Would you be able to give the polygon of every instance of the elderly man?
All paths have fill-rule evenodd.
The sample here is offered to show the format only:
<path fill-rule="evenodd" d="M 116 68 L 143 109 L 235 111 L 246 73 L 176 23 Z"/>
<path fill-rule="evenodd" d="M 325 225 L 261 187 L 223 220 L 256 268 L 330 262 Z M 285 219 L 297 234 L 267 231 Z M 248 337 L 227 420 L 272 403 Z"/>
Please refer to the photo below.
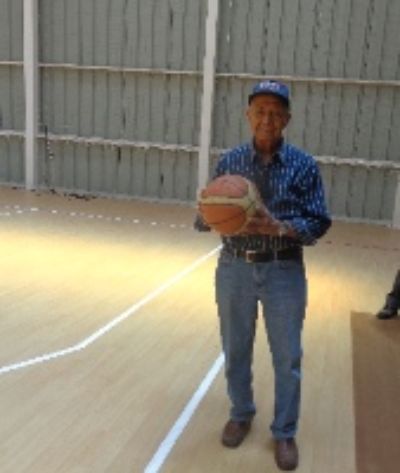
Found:
<path fill-rule="evenodd" d="M 314 244 L 329 228 L 331 221 L 326 208 L 322 181 L 318 167 L 312 156 L 286 142 L 282 134 L 291 119 L 289 89 L 285 84 L 269 79 L 255 85 L 248 99 L 247 118 L 252 136 L 251 140 L 223 154 L 216 168 L 215 177 L 225 174 L 240 174 L 256 184 L 264 204 L 242 234 L 222 237 L 223 245 L 216 272 L 216 297 L 225 362 L 225 370 L 228 394 L 231 402 L 230 417 L 223 430 L 221 440 L 223 445 L 231 448 L 238 447 L 249 432 L 256 409 L 253 398 L 252 381 L 252 359 L 258 305 L 260 301 L 271 353 L 275 377 L 275 399 L 274 418 L 270 427 L 274 439 L 276 463 L 281 470 L 294 470 L 298 464 L 298 451 L 295 439 L 299 416 L 302 354 L 301 335 L 306 305 L 306 280 L 302 247 Z M 203 222 L 197 221 L 197 229 L 205 229 Z"/>

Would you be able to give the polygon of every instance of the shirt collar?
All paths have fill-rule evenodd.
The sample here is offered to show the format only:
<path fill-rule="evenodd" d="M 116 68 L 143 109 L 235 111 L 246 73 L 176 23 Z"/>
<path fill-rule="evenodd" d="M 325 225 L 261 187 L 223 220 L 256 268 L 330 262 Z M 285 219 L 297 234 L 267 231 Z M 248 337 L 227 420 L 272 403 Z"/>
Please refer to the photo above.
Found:
<path fill-rule="evenodd" d="M 274 156 L 274 162 L 279 162 L 279 163 L 284 165 L 286 162 L 286 149 L 287 145 L 283 137 L 281 143 Z M 249 144 L 249 145 L 251 156 L 253 163 L 255 163 L 257 158 L 257 152 L 254 146 L 254 142 L 252 139 Z"/>

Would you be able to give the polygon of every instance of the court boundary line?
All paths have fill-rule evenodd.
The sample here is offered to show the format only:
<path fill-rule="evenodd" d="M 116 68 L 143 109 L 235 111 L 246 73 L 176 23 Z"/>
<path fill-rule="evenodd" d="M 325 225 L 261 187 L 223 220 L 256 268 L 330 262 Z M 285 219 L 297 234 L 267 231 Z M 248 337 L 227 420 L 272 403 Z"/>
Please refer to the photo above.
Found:
<path fill-rule="evenodd" d="M 163 465 L 181 435 L 194 414 L 201 401 L 202 401 L 221 369 L 224 363 L 224 356 L 222 352 L 215 361 L 206 375 L 199 385 L 197 389 L 166 436 L 145 468 L 143 473 L 157 473 Z"/>
<path fill-rule="evenodd" d="M 31 366 L 43 363 L 75 353 L 85 349 L 135 313 L 145 305 L 155 299 L 164 292 L 196 269 L 215 254 L 221 249 L 221 244 L 211 251 L 192 262 L 189 266 L 179 272 L 152 291 L 143 298 L 124 311 L 105 325 L 78 343 L 66 348 L 52 352 L 43 354 L 20 362 L 14 363 L 0 367 L 0 375 L 19 370 Z"/>
<path fill-rule="evenodd" d="M 88 220 L 106 221 L 109 222 L 127 224 L 144 224 L 152 227 L 159 226 L 166 226 L 175 229 L 186 229 L 191 228 L 189 225 L 182 223 L 171 224 L 167 222 L 149 221 L 142 220 L 138 218 L 130 218 L 118 216 L 108 216 L 94 213 L 80 212 L 72 210 L 59 211 L 56 209 L 45 209 L 38 207 L 22 207 L 19 205 L 0 205 L 0 209 L 7 210 L 6 214 L 0 211 L 0 217 L 10 217 L 27 213 L 43 213 L 74 218 L 82 218 Z M 337 242 L 330 240 L 322 239 L 320 244 L 349 247 L 364 250 L 376 250 L 386 252 L 400 252 L 400 247 L 394 246 L 386 247 L 373 244 L 358 244 L 356 245 L 349 242 Z M 343 223 L 358 223 L 354 222 L 337 220 Z M 388 227 L 389 230 L 397 230 L 391 227 Z"/>
<path fill-rule="evenodd" d="M 144 220 L 143 218 L 105 215 L 91 212 L 80 212 L 76 210 L 59 210 L 54 208 L 26 207 L 22 207 L 19 205 L 6 205 L 4 206 L 0 206 L 0 217 L 12 217 L 35 213 L 40 215 L 40 213 L 49 215 L 74 218 L 96 221 L 104 221 L 132 225 L 142 224 L 154 227 L 155 226 L 159 226 L 168 227 L 174 229 L 185 229 L 192 228 L 192 225 L 183 223 L 169 223 L 164 221 Z M 5 212 L 1 212 L 2 208 Z"/>

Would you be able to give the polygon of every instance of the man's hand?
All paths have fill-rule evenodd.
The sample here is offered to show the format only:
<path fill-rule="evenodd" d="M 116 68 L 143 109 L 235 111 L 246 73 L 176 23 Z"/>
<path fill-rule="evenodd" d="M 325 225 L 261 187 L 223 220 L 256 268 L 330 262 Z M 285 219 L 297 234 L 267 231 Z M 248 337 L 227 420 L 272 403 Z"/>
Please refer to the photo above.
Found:
<path fill-rule="evenodd" d="M 280 225 L 279 221 L 274 218 L 264 205 L 256 210 L 255 214 L 250 220 L 247 225 L 241 233 L 242 235 L 255 234 L 278 235 L 279 231 Z"/>

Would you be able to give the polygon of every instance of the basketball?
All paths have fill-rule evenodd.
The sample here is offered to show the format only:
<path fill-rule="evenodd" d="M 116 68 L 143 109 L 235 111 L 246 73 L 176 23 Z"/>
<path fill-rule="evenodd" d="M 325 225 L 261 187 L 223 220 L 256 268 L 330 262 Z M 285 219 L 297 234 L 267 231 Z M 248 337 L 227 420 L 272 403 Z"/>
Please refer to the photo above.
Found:
<path fill-rule="evenodd" d="M 242 176 L 238 175 L 223 175 L 213 180 L 201 191 L 198 203 L 200 213 L 206 224 L 216 231 L 223 235 L 231 235 L 239 233 L 245 228 L 249 220 L 255 213 L 260 203 L 260 199 L 257 188 L 253 183 Z"/>

